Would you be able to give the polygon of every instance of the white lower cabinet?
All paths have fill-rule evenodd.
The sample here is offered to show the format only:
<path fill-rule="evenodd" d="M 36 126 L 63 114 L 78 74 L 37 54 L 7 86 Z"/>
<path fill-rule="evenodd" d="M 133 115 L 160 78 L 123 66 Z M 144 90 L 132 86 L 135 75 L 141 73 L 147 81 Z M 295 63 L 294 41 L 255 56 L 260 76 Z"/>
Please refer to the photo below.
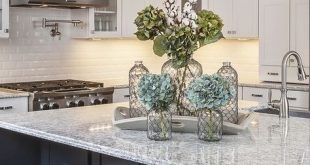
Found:
<path fill-rule="evenodd" d="M 256 101 L 260 103 L 260 104 L 264 104 L 268 103 L 268 89 L 259 88 L 243 87 L 243 100 L 254 101 Z"/>
<path fill-rule="evenodd" d="M 17 97 L 15 98 L 8 98 L 0 99 L 0 114 L 7 113 L 13 113 L 24 112 L 28 112 L 28 97 Z"/>
<path fill-rule="evenodd" d="M 113 103 L 124 102 L 125 102 L 129 101 L 129 88 L 118 88 L 120 89 L 116 89 L 114 90 L 113 99 Z"/>
<path fill-rule="evenodd" d="M 309 94 L 308 92 L 296 91 L 288 91 L 288 96 L 289 106 L 293 109 L 303 110 L 307 110 L 309 106 Z M 273 89 L 272 92 L 272 96 L 271 100 L 280 100 L 281 96 L 281 91 L 277 89 Z"/>
<path fill-rule="evenodd" d="M 238 99 L 242 100 L 243 98 L 243 88 L 242 87 L 238 87 Z"/>

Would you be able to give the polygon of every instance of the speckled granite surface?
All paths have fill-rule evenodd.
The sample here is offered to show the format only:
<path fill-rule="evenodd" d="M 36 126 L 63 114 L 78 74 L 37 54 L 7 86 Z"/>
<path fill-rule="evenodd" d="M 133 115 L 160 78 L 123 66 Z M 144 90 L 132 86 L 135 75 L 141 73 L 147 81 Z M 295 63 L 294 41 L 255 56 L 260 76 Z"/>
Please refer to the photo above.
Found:
<path fill-rule="evenodd" d="M 277 89 L 281 89 L 281 83 L 265 82 L 243 82 L 239 83 L 239 86 L 245 87 L 249 87 L 264 88 Z M 309 85 L 301 84 L 288 84 L 288 90 L 303 91 L 307 91 L 305 92 L 309 91 Z"/>
<path fill-rule="evenodd" d="M 271 82 L 265 82 L 255 81 L 251 82 L 247 81 L 240 81 L 239 84 L 240 86 L 245 87 L 250 87 L 263 88 L 280 89 L 281 87 L 281 83 Z M 107 81 L 102 81 L 104 82 L 106 87 L 113 87 L 117 89 L 120 88 L 128 88 L 127 80 L 105 80 Z M 289 90 L 304 91 L 309 91 L 309 85 L 299 84 L 288 84 L 288 88 Z"/>
<path fill-rule="evenodd" d="M 1 88 L 0 89 L 0 99 L 8 98 L 23 97 L 28 97 L 29 95 L 29 93 L 28 92 L 24 92 L 12 90 Z"/>
<path fill-rule="evenodd" d="M 304 119 L 291 117 L 287 123 L 280 120 L 277 115 L 258 114 L 258 118 L 253 122 L 248 130 L 239 135 L 229 136 L 224 136 L 222 141 L 209 143 L 199 140 L 195 134 L 186 134 L 174 133 L 172 141 L 159 142 L 148 140 L 146 136 L 146 132 L 132 131 L 123 131 L 113 127 L 111 121 L 113 109 L 117 106 L 125 106 L 129 103 L 121 103 L 119 104 L 114 104 L 79 108 L 50 111 L 33 112 L 10 115 L 0 115 L 0 127 L 6 129 L 57 142 L 125 159 L 147 164 L 170 165 L 170 164 L 177 165 L 210 164 L 215 165 L 219 164 L 223 165 L 240 164 L 250 165 L 293 164 L 310 164 L 310 119 Z"/>

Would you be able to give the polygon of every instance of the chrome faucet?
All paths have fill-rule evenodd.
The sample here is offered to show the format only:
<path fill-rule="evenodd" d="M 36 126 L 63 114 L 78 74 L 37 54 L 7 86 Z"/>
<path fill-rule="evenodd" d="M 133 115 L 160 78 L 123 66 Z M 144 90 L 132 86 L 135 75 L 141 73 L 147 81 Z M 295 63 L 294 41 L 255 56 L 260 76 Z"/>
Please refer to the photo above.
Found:
<path fill-rule="evenodd" d="M 298 80 L 301 81 L 306 79 L 307 77 L 303 66 L 301 57 L 297 52 L 293 51 L 288 51 L 290 52 L 286 53 L 283 59 L 282 64 L 282 71 L 281 76 L 282 82 L 281 95 L 280 106 L 280 110 L 279 117 L 284 118 L 288 118 L 289 116 L 289 105 L 287 95 L 287 63 L 290 57 L 293 56 L 296 58 L 298 66 L 297 65 L 298 71 Z"/>

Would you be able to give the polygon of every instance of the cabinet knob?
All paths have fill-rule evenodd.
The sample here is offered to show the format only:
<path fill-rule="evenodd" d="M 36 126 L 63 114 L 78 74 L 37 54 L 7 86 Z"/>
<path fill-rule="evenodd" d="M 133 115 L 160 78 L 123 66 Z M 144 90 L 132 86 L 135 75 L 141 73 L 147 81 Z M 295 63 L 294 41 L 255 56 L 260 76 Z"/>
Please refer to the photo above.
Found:
<path fill-rule="evenodd" d="M 9 33 L 9 29 L 4 29 L 4 33 Z"/>

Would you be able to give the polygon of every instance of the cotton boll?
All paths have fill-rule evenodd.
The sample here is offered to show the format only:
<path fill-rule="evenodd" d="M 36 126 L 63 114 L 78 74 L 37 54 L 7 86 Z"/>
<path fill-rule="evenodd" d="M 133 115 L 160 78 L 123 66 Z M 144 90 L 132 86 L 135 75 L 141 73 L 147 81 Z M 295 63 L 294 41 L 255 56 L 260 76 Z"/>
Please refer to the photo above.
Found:
<path fill-rule="evenodd" d="M 192 5 L 188 2 L 186 2 L 184 6 L 183 12 L 186 13 L 190 13 L 192 8 Z"/>
<path fill-rule="evenodd" d="M 165 5 L 166 8 L 170 8 L 170 3 L 168 2 L 166 2 Z"/>
<path fill-rule="evenodd" d="M 197 3 L 197 0 L 189 0 L 190 3 L 195 4 Z"/>
<path fill-rule="evenodd" d="M 190 22 L 191 21 L 187 18 L 183 18 L 182 20 L 182 24 L 186 26 L 189 26 Z"/>
<path fill-rule="evenodd" d="M 176 16 L 176 13 L 173 11 L 172 11 L 168 13 L 170 18 L 171 16 L 172 18 Z"/>
<path fill-rule="evenodd" d="M 198 17 L 195 11 L 193 10 L 192 9 L 188 17 L 193 20 L 196 20 Z"/>

